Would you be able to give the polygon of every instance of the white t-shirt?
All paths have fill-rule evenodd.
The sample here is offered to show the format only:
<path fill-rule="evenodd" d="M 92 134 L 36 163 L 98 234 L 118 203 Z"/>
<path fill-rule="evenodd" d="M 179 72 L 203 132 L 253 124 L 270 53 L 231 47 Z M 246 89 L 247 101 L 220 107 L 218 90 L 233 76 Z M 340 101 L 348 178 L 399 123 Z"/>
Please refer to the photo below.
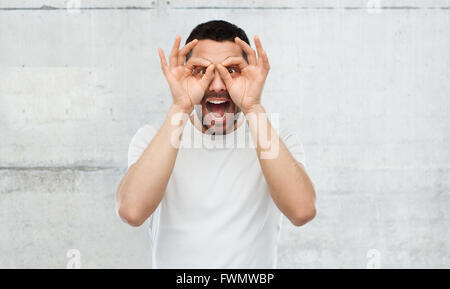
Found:
<path fill-rule="evenodd" d="M 283 216 L 273 201 L 261 169 L 246 120 L 232 133 L 214 136 L 202 133 L 188 120 L 183 132 L 182 140 L 173 171 L 168 183 L 165 195 L 158 207 L 148 219 L 152 250 L 152 268 L 276 268 L 277 260 L 277 247 Z M 145 125 L 138 130 L 130 143 L 128 155 L 128 168 L 137 161 L 159 129 L 150 125 Z M 279 135 L 296 160 L 305 165 L 303 146 L 295 135 L 280 128 Z"/>

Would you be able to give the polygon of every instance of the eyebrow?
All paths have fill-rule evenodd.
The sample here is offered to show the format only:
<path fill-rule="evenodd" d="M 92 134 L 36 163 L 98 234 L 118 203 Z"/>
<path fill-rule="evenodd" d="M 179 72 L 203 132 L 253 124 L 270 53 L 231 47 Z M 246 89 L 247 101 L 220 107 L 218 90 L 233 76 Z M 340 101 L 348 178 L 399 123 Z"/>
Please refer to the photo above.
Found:
<path fill-rule="evenodd" d="M 202 57 L 198 57 L 204 59 L 212 63 L 214 62 L 209 59 Z M 235 56 L 230 56 L 226 57 L 226 58 L 222 60 L 222 62 L 226 60 L 231 57 L 237 57 Z"/>

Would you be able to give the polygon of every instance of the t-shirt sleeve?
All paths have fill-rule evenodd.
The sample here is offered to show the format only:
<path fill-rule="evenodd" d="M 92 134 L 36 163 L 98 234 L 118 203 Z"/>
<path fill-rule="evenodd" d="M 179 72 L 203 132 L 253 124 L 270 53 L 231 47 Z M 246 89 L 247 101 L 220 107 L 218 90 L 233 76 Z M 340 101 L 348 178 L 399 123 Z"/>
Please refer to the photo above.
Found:
<path fill-rule="evenodd" d="M 303 146 L 297 134 L 291 130 L 287 129 L 280 129 L 279 136 L 295 159 L 299 162 L 304 166 L 306 166 L 305 154 Z"/>
<path fill-rule="evenodd" d="M 155 127 L 151 125 L 145 125 L 138 130 L 132 139 L 129 146 L 128 153 L 128 168 L 138 160 L 149 144 L 155 135 L 156 135 L 157 131 Z"/>

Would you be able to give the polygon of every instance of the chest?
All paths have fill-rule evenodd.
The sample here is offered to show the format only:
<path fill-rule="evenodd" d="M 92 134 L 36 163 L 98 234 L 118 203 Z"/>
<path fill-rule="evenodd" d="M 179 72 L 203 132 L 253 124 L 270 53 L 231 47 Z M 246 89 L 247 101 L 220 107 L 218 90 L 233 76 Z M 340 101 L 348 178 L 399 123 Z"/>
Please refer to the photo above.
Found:
<path fill-rule="evenodd" d="M 193 149 L 186 149 L 179 151 L 174 169 L 166 191 L 166 198 L 173 204 L 179 204 L 180 208 L 191 208 L 216 209 L 226 206 L 248 206 L 248 203 L 253 204 L 260 203 L 262 198 L 267 198 L 269 191 L 254 149 L 231 149 L 215 150 Z"/>

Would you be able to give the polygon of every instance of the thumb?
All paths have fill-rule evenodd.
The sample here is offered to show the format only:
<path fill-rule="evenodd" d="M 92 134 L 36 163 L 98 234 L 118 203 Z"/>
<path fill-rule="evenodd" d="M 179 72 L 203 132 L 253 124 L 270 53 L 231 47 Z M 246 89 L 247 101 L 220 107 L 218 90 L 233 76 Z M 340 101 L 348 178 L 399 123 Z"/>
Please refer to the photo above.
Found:
<path fill-rule="evenodd" d="M 214 75 L 213 70 L 214 72 L 214 64 L 210 64 L 207 68 L 205 74 L 200 81 L 201 87 L 205 90 L 207 89 L 209 85 L 212 80 Z"/>
<path fill-rule="evenodd" d="M 231 88 L 233 79 L 232 78 L 227 69 L 221 64 L 217 64 L 217 68 L 221 77 L 223 80 L 227 88 L 229 89 Z"/>

